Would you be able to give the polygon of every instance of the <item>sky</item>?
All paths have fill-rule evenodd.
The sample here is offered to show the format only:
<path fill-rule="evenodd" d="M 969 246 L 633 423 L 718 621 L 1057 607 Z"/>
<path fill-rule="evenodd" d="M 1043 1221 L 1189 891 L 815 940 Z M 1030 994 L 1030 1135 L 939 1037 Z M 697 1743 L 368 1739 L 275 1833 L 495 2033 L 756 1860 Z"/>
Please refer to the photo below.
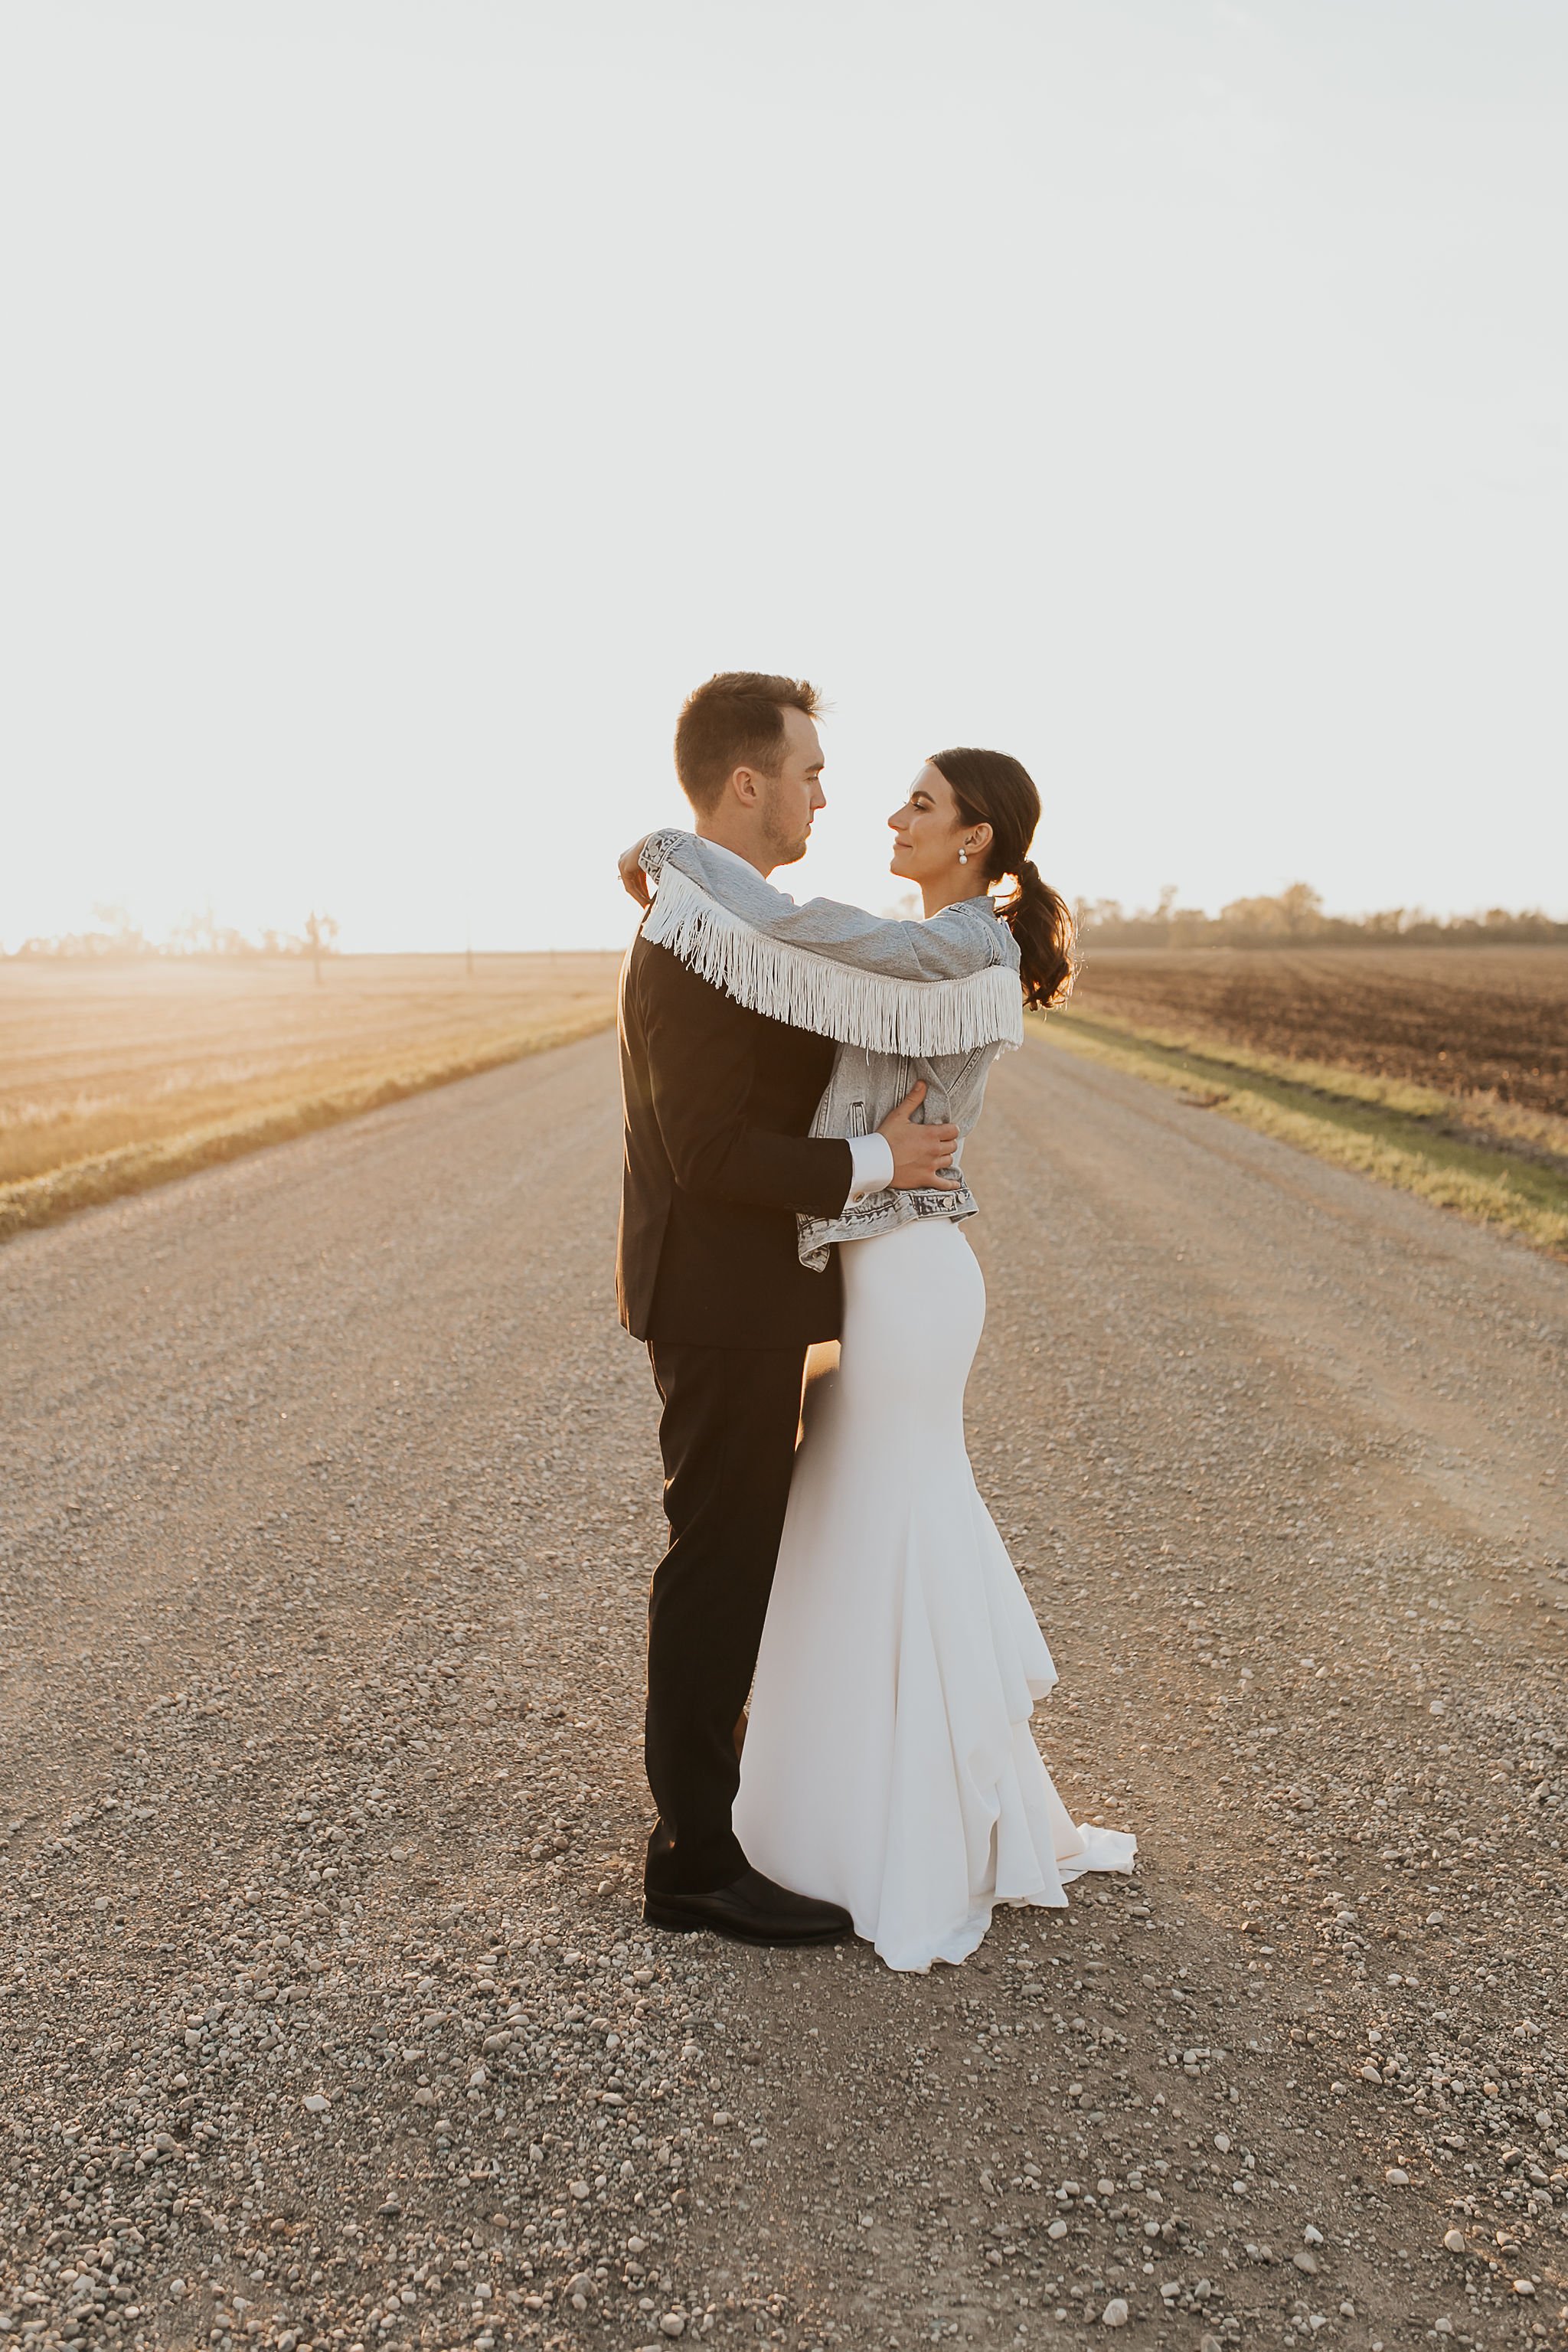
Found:
<path fill-rule="evenodd" d="M 1540 905 L 1568 917 L 1568 13 L 1554 0 L 0 0 L 0 944 L 84 927 L 113 903 L 157 935 L 201 908 L 247 931 L 330 910 L 352 950 L 620 946 L 633 918 L 614 875 L 619 848 L 683 810 L 668 746 L 683 695 L 715 669 L 751 666 L 810 677 L 826 697 L 827 809 L 790 888 L 891 904 L 883 825 L 927 751 L 966 741 L 1013 751 L 1042 789 L 1037 862 L 1067 896 L 1207 905 L 1307 879 L 1336 910 Z"/>

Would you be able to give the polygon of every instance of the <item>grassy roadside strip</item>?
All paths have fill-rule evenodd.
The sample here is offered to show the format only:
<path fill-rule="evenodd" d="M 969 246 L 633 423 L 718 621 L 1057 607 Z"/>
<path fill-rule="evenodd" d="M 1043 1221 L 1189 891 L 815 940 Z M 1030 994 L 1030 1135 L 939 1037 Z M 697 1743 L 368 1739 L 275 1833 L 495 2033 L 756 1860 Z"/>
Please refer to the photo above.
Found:
<path fill-rule="evenodd" d="M 160 1184 L 263 1148 L 355 1117 L 393 1102 L 577 1040 L 614 1024 L 614 1005 L 572 1019 L 529 1027 L 489 1041 L 470 1052 L 433 1060 L 380 1065 L 361 1078 L 151 1141 L 138 1142 L 0 1187 L 0 1242 L 85 1208 Z"/>
<path fill-rule="evenodd" d="M 1430 1089 L 1326 1065 L 1291 1062 L 1205 1040 L 1201 1045 L 1068 1009 L 1051 1014 L 1048 1035 L 1068 1050 L 1152 1081 L 1264 1134 L 1450 1209 L 1477 1223 L 1510 1232 L 1547 1254 L 1568 1261 L 1568 1157 L 1524 1157 L 1500 1139 L 1506 1136 L 1544 1150 L 1547 1134 L 1564 1124 L 1531 1115 L 1510 1117 L 1507 1105 L 1479 1108 Z M 1496 1118 L 1497 1147 L 1472 1139 L 1479 1120 Z M 1443 1125 L 1462 1122 L 1469 1132 L 1458 1137 Z"/>

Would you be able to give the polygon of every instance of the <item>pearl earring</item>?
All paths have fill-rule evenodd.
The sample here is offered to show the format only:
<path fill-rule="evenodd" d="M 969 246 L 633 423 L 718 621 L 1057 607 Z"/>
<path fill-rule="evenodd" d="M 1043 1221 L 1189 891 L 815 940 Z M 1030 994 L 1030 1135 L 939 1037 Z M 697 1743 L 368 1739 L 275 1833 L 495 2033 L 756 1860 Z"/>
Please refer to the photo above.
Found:
<path fill-rule="evenodd" d="M 966 866 L 968 862 L 968 854 L 965 848 L 961 847 L 958 856 L 958 861 L 961 866 Z"/>

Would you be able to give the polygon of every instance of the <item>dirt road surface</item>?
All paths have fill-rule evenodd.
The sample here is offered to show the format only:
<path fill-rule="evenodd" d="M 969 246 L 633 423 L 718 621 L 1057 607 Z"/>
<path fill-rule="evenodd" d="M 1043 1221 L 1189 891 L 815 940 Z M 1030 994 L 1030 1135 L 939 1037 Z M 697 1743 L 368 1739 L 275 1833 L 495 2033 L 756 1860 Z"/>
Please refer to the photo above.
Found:
<path fill-rule="evenodd" d="M 799 2347 L 1083 2344 L 1116 2332 L 1138 2346 L 1560 2344 L 1568 2331 L 1568 2079 L 1563 2058 L 1568 1270 L 1037 1041 L 999 1066 L 972 1163 L 992 1311 L 969 1396 L 974 1465 L 1051 1641 L 1064 1680 L 1035 1718 L 1042 1750 L 1076 1811 L 1138 1832 L 1136 1877 L 1076 1891 L 1068 1912 L 1006 1912 L 966 1968 L 900 1979 L 860 1946 L 795 1958 L 645 1932 L 638 1914 L 640 1646 L 646 1581 L 660 1544 L 654 1402 L 644 1357 L 614 1326 L 609 1283 L 619 1141 L 612 1040 L 599 1036 L 36 1234 L 0 1253 L 0 1407 L 4 1429 L 0 2309 L 10 2341 L 134 2347 L 775 2344 Z"/>

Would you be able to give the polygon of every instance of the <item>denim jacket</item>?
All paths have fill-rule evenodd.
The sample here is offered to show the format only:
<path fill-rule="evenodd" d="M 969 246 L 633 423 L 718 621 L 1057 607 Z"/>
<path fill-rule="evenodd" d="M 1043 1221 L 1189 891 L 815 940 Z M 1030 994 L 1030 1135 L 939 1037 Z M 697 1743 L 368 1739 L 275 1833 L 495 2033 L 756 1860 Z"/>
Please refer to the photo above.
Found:
<path fill-rule="evenodd" d="M 863 1239 L 924 1217 L 964 1218 L 978 1209 L 960 1164 L 963 1142 L 979 1118 L 988 1070 L 997 1053 L 1023 1041 L 1018 948 L 986 896 L 958 901 L 925 922 L 882 919 L 822 898 L 798 906 L 735 855 L 694 835 L 667 828 L 644 842 L 640 860 L 658 891 L 644 932 L 752 1009 L 837 1039 L 837 1055 L 809 1131 L 818 1138 L 872 1133 L 920 1080 L 928 1087 L 917 1118 L 957 1126 L 956 1190 L 883 1190 L 849 1204 L 834 1219 L 799 1215 L 799 1254 L 805 1265 L 823 1271 L 833 1242 Z"/>

